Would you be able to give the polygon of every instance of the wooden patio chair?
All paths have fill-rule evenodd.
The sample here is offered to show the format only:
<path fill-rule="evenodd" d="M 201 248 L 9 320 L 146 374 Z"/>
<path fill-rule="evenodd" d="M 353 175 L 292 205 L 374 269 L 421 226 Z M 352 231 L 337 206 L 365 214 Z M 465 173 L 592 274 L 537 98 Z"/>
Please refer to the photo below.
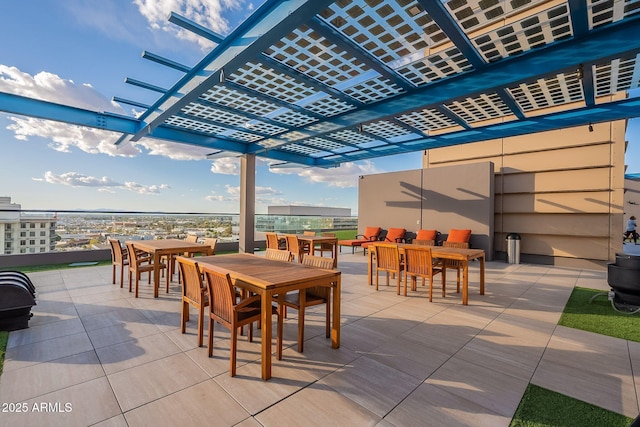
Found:
<path fill-rule="evenodd" d="M 129 292 L 132 292 L 132 282 L 134 274 L 135 276 L 135 298 L 138 298 L 139 292 L 139 282 L 142 273 L 148 273 L 148 283 L 151 284 L 151 275 L 154 270 L 154 266 L 153 259 L 149 256 L 144 256 L 141 252 L 136 250 L 133 243 L 126 243 L 129 259 Z M 165 263 L 160 262 L 159 268 L 163 273 L 167 266 Z M 169 277 L 167 273 L 167 291 L 168 293 Z"/>
<path fill-rule="evenodd" d="M 237 302 L 236 293 L 229 274 L 223 270 L 206 265 L 202 269 L 205 279 L 209 301 L 208 352 L 210 358 L 213 354 L 214 323 L 217 322 L 226 328 L 231 332 L 230 351 L 230 376 L 236 376 L 237 343 L 238 329 L 245 325 L 249 325 L 248 339 L 251 343 L 253 336 L 252 323 L 261 321 L 261 297 L 256 295 L 245 298 Z M 272 306 L 272 313 L 278 317 L 277 324 L 277 358 L 282 359 L 282 339 L 283 323 L 276 307 Z"/>
<path fill-rule="evenodd" d="M 215 255 L 215 250 L 217 243 L 218 238 L 204 238 L 204 240 L 203 244 L 206 246 L 210 247 L 208 255 Z"/>
<path fill-rule="evenodd" d="M 430 247 L 425 245 L 419 245 L 415 246 L 404 246 L 404 271 L 405 275 L 404 286 L 404 295 L 407 296 L 407 285 L 410 277 L 411 279 L 411 290 L 415 292 L 416 288 L 417 276 L 429 280 L 429 301 L 432 302 L 433 286 L 433 276 L 439 273 L 442 273 L 442 295 L 444 299 L 446 294 L 445 289 L 446 280 L 445 279 L 446 269 L 434 266 Z"/>
<path fill-rule="evenodd" d="M 306 248 L 301 244 L 297 236 L 293 234 L 285 234 L 286 244 L 286 250 L 292 253 L 292 254 L 299 263 L 301 263 L 305 255 L 309 253 L 310 248 L 306 247 Z"/>
<path fill-rule="evenodd" d="M 324 251 L 328 251 L 332 254 L 334 244 L 330 243 L 321 243 L 317 245 L 319 246 L 314 247 L 314 251 L 313 254 L 314 256 L 318 250 L 320 252 L 320 256 L 323 256 L 324 252 Z M 331 237 L 335 238 L 336 237 L 336 233 L 332 232 L 322 232 L 321 236 L 327 237 Z"/>
<path fill-rule="evenodd" d="M 124 268 L 129 265 L 128 250 L 122 247 L 120 241 L 116 239 L 108 239 L 111 246 L 112 264 L 112 283 L 115 284 L 116 282 L 116 267 L 119 266 L 120 268 L 120 287 L 123 288 Z"/>
<path fill-rule="evenodd" d="M 293 260 L 293 256 L 289 250 L 283 250 L 267 248 L 265 257 L 268 259 L 280 261 L 290 262 Z"/>
<path fill-rule="evenodd" d="M 279 308 L 281 318 L 285 316 L 285 312 L 288 307 L 298 311 L 298 352 L 303 352 L 304 340 L 304 332 L 305 308 L 326 303 L 326 329 L 325 333 L 327 338 L 330 338 L 331 321 L 330 312 L 331 314 L 330 303 L 330 288 L 322 286 L 316 286 L 297 292 L 286 293 L 283 304 Z M 303 259 L 302 264 L 311 267 L 333 270 L 333 259 L 331 258 L 306 255 Z M 273 299 L 277 302 L 277 297 Z"/>
<path fill-rule="evenodd" d="M 209 305 L 209 299 L 207 293 L 207 289 L 203 281 L 203 277 L 200 270 L 198 263 L 192 258 L 178 256 L 176 258 L 180 271 L 180 275 L 182 278 L 182 298 L 181 321 L 181 332 L 184 334 L 186 330 L 186 324 L 189 320 L 189 305 L 194 306 L 198 311 L 198 331 L 197 336 L 199 348 L 203 345 L 204 308 Z"/>
<path fill-rule="evenodd" d="M 400 261 L 400 255 L 398 247 L 396 244 L 378 244 L 375 246 L 376 254 L 376 261 L 375 265 L 376 275 L 376 290 L 378 290 L 379 276 L 379 272 L 382 271 L 386 272 L 386 278 L 387 286 L 389 286 L 389 277 L 391 273 L 397 274 L 396 281 L 397 279 L 397 294 L 400 295 L 400 291 L 401 273 L 403 269 L 403 266 Z"/>
<path fill-rule="evenodd" d="M 442 247 L 460 248 L 467 249 L 470 247 L 469 242 L 471 234 L 471 229 L 450 229 L 447 240 L 442 243 Z M 438 262 L 439 266 L 445 269 L 456 269 L 457 285 L 456 289 L 458 294 L 460 292 L 461 274 L 461 262 L 454 260 L 442 260 Z"/>
<path fill-rule="evenodd" d="M 270 232 L 265 232 L 267 247 L 268 248 L 279 250 L 286 249 L 286 243 L 280 239 L 276 233 Z"/>
<path fill-rule="evenodd" d="M 187 234 L 186 238 L 185 236 L 185 241 L 189 242 L 190 243 L 197 243 L 198 239 L 198 236 L 190 234 Z"/>

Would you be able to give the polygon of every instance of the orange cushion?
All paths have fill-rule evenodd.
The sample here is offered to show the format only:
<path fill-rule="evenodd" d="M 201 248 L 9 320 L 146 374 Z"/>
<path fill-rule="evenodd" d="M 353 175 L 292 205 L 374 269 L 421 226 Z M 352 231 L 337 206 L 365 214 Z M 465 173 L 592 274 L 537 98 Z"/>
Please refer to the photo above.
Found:
<path fill-rule="evenodd" d="M 381 227 L 366 227 L 364 234 L 365 239 L 371 240 L 372 238 L 376 241 L 381 231 Z"/>
<path fill-rule="evenodd" d="M 397 242 L 397 240 L 404 238 L 405 232 L 406 234 L 406 229 L 402 228 L 389 228 L 386 237 L 386 241 L 393 242 Z"/>
<path fill-rule="evenodd" d="M 424 230 L 420 229 L 422 230 L 418 230 L 416 238 L 418 240 L 436 240 L 437 232 L 437 230 Z"/>
<path fill-rule="evenodd" d="M 471 235 L 471 230 L 467 229 L 450 229 L 447 239 L 448 242 L 464 243 L 468 243 Z"/>

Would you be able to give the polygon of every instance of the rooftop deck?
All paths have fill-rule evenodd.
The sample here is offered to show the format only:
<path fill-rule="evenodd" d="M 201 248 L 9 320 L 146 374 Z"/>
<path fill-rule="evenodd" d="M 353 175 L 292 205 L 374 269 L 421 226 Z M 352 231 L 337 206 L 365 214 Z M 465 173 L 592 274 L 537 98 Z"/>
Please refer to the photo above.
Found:
<path fill-rule="evenodd" d="M 396 295 L 394 286 L 377 291 L 366 284 L 366 256 L 341 253 L 338 265 L 343 274 L 341 349 L 332 349 L 324 334 L 324 306 L 307 309 L 305 351 L 301 355 L 295 348 L 297 318 L 291 311 L 285 324 L 283 361 L 273 360 L 273 378 L 265 382 L 260 379 L 260 333 L 250 344 L 241 336 L 238 355 L 238 377 L 229 377 L 228 332 L 218 327 L 213 358 L 208 358 L 206 347 L 196 348 L 196 312 L 192 315 L 186 335 L 179 332 L 180 286 L 174 282 L 171 292 L 154 299 L 143 275 L 140 299 L 111 282 L 111 266 L 91 267 L 28 274 L 38 289 L 38 303 L 28 329 L 10 333 L 4 371 L 0 379 L 0 401 L 4 404 L 26 402 L 27 413 L 2 413 L 4 425 L 72 426 L 205 425 L 281 426 L 294 425 L 369 425 L 508 426 L 529 382 L 632 417 L 639 415 L 639 399 L 640 344 L 556 325 L 562 310 L 574 286 L 607 290 L 606 272 L 498 262 L 487 262 L 485 296 L 478 295 L 478 263 L 471 263 L 469 306 L 462 306 L 459 295 L 450 292 L 445 300 L 435 291 L 433 304 L 428 302 L 425 287 L 407 297 Z M 45 412 L 33 411 L 42 403 L 48 404 Z"/>

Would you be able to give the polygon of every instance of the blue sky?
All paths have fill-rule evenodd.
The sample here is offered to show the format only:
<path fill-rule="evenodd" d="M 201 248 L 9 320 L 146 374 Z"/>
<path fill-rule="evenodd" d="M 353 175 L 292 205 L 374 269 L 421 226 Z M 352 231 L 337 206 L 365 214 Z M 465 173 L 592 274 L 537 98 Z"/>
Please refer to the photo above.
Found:
<path fill-rule="evenodd" d="M 171 10 L 223 35 L 228 34 L 264 0 L 24 0 L 3 3 L 0 36 L 0 92 L 14 93 L 94 110 L 132 114 L 131 106 L 112 104 L 112 96 L 153 104 L 159 94 L 124 83 L 125 76 L 169 89 L 183 74 L 141 58 L 145 50 L 187 65 L 195 65 L 213 46 L 202 39 L 183 31 L 166 20 Z M 238 159 L 205 160 L 207 150 L 143 138 L 138 144 L 117 148 L 112 144 L 120 135 L 0 113 L 0 146 L 3 161 L 0 170 L 0 196 L 10 196 L 25 209 L 104 209 L 177 212 L 238 212 Z M 256 211 L 265 214 L 268 205 L 301 204 L 351 208 L 357 214 L 357 179 L 359 175 L 421 168 L 421 152 L 341 165 L 338 169 L 289 169 L 276 173 L 269 170 L 267 162 L 259 159 L 256 174 Z M 626 155 L 627 173 L 640 173 L 640 122 L 631 120 L 627 132 L 629 147 Z"/>

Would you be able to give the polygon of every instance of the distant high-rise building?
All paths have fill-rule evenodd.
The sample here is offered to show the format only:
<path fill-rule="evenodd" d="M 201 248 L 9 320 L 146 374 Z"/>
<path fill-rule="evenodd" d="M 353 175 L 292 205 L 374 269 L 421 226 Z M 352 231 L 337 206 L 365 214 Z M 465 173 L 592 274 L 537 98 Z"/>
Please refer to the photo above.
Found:
<path fill-rule="evenodd" d="M 55 250 L 55 239 L 56 219 L 56 215 L 23 215 L 21 212 L 21 205 L 16 203 L 11 203 L 11 197 L 0 196 L 0 243 L 1 253 L 6 255 L 13 254 L 50 252 Z"/>

